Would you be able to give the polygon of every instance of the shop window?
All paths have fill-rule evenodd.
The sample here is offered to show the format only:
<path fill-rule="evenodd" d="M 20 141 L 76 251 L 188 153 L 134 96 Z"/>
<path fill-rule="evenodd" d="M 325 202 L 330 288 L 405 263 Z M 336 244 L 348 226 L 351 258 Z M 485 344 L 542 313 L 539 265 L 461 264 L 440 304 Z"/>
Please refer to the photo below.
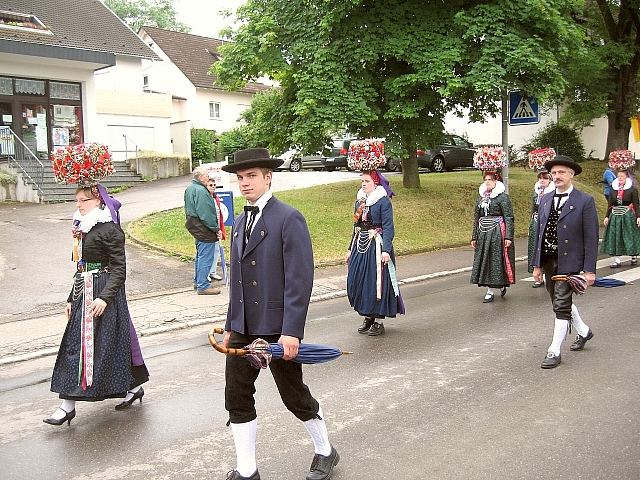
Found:
<path fill-rule="evenodd" d="M 215 102 L 211 102 L 209 103 L 210 117 L 212 119 L 220 119 L 220 103 Z"/>
<path fill-rule="evenodd" d="M 31 31 L 35 31 L 39 33 L 43 33 L 52 35 L 52 33 L 35 15 L 18 13 L 9 11 L 0 10 L 0 29 L 14 29 Z"/>
<path fill-rule="evenodd" d="M 52 138 L 54 147 L 72 145 L 82 143 L 81 118 L 81 107 L 68 105 L 51 105 L 52 115 Z"/>
<path fill-rule="evenodd" d="M 50 98 L 60 99 L 75 100 L 80 100 L 80 84 L 69 83 L 55 82 L 49 82 L 50 90 Z"/>
<path fill-rule="evenodd" d="M 16 78 L 15 81 L 15 92 L 18 93 L 34 95 L 45 95 L 45 81 L 41 80 L 37 80 Z"/>
<path fill-rule="evenodd" d="M 0 78 L 0 95 L 13 95 L 13 83 L 11 78 L 1 77 Z"/>

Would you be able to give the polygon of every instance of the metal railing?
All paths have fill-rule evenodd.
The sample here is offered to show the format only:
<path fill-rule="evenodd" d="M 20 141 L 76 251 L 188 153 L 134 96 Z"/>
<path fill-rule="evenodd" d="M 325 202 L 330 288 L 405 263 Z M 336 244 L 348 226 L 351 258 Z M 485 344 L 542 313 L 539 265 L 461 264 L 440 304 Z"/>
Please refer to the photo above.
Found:
<path fill-rule="evenodd" d="M 14 167 L 20 170 L 28 182 L 42 195 L 44 194 L 42 187 L 44 176 L 44 164 L 14 132 L 7 125 L 0 127 L 0 158 L 7 160 L 10 167 Z"/>

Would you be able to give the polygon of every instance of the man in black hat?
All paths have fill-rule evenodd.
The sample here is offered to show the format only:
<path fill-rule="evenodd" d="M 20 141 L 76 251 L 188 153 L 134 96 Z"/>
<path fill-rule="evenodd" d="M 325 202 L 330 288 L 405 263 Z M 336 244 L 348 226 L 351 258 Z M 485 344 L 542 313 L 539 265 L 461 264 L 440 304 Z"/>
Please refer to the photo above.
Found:
<path fill-rule="evenodd" d="M 552 281 L 552 276 L 558 274 L 578 274 L 582 272 L 589 286 L 595 282 L 599 227 L 594 198 L 576 189 L 572 182 L 573 177 L 581 173 L 582 168 L 568 156 L 558 156 L 545 163 L 545 169 L 550 172 L 556 188 L 554 192 L 547 193 L 540 202 L 537 231 L 536 247 L 532 264 L 534 268 L 533 275 L 535 281 L 542 282 L 544 272 L 546 279 L 546 287 L 551 298 L 555 317 L 554 335 L 546 356 L 541 365 L 543 369 L 555 368 L 561 361 L 561 347 L 571 324 L 577 331 L 576 341 L 570 346 L 570 350 L 574 351 L 583 349 L 587 341 L 593 337 L 593 332 L 582 320 L 577 308 L 572 301 L 573 291 L 567 281 Z"/>
<path fill-rule="evenodd" d="M 290 360 L 296 357 L 303 335 L 313 282 L 314 265 L 310 235 L 304 218 L 300 212 L 276 199 L 270 191 L 273 169 L 281 165 L 283 160 L 270 158 L 268 150 L 259 148 L 237 151 L 234 156 L 234 162 L 221 168 L 237 175 L 240 191 L 247 201 L 244 212 L 236 218 L 232 231 L 231 252 L 230 297 L 223 345 L 240 349 L 259 337 L 271 343 L 279 342 L 283 347 L 284 358 L 272 360 L 269 366 L 284 404 L 306 427 L 314 444 L 315 453 L 307 480 L 328 480 L 340 457 L 329 441 L 322 410 L 303 381 L 302 366 Z M 228 356 L 226 360 L 225 406 L 228 411 L 236 450 L 237 468 L 228 474 L 227 480 L 260 480 L 255 455 L 257 416 L 254 403 L 255 384 L 259 371 L 242 357 Z"/>

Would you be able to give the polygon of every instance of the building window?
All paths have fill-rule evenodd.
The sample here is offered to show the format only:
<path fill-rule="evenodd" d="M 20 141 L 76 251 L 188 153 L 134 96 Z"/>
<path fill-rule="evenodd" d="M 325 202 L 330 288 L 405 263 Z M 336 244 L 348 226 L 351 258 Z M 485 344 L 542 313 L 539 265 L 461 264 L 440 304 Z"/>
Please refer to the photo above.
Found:
<path fill-rule="evenodd" d="M 80 100 L 80 84 L 69 83 L 55 82 L 49 82 L 50 90 L 50 98 L 72 100 Z"/>
<path fill-rule="evenodd" d="M 18 93 L 36 95 L 45 95 L 45 80 L 37 80 L 17 78 L 15 80 L 15 92 Z"/>
<path fill-rule="evenodd" d="M 146 90 L 149 90 L 149 75 L 144 75 L 146 76 L 142 77 L 142 88 Z"/>
<path fill-rule="evenodd" d="M 213 119 L 220 119 L 220 103 L 216 102 L 210 102 L 209 104 L 210 118 Z"/>
<path fill-rule="evenodd" d="M 0 95 L 13 95 L 13 82 L 11 78 L 1 77 L 0 78 Z"/>
<path fill-rule="evenodd" d="M 35 15 L 18 13 L 4 10 L 0 10 L 0 29 L 19 30 L 42 33 L 52 35 L 52 33 Z"/>

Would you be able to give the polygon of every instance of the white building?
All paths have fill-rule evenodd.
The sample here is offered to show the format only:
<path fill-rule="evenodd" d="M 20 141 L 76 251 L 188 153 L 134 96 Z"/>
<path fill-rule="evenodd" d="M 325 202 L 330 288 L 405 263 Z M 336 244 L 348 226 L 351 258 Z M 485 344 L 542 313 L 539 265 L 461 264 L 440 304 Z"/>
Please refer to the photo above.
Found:
<path fill-rule="evenodd" d="M 146 139 L 137 146 L 161 150 L 171 150 L 167 123 L 171 113 L 171 97 L 145 94 L 142 85 L 142 60 L 159 60 L 156 54 L 112 12 L 97 0 L 0 0 L 0 128 L 11 129 L 35 155 L 48 162 L 49 152 L 59 146 L 93 141 L 107 144 L 115 153 L 124 155 L 122 145 L 125 134 Z M 145 128 L 146 136 L 138 135 L 138 128 Z"/>
<path fill-rule="evenodd" d="M 209 69 L 220 57 L 218 49 L 224 42 L 217 39 L 151 27 L 142 27 L 138 33 L 143 40 L 163 61 L 144 61 L 143 72 L 143 83 L 145 91 L 170 94 L 172 98 L 171 134 L 174 152 L 190 154 L 190 128 L 198 128 L 212 130 L 219 134 L 240 125 L 240 114 L 249 107 L 255 93 L 272 88 L 259 83 L 250 83 L 240 90 L 232 93 L 214 85 L 215 77 L 209 74 Z"/>

